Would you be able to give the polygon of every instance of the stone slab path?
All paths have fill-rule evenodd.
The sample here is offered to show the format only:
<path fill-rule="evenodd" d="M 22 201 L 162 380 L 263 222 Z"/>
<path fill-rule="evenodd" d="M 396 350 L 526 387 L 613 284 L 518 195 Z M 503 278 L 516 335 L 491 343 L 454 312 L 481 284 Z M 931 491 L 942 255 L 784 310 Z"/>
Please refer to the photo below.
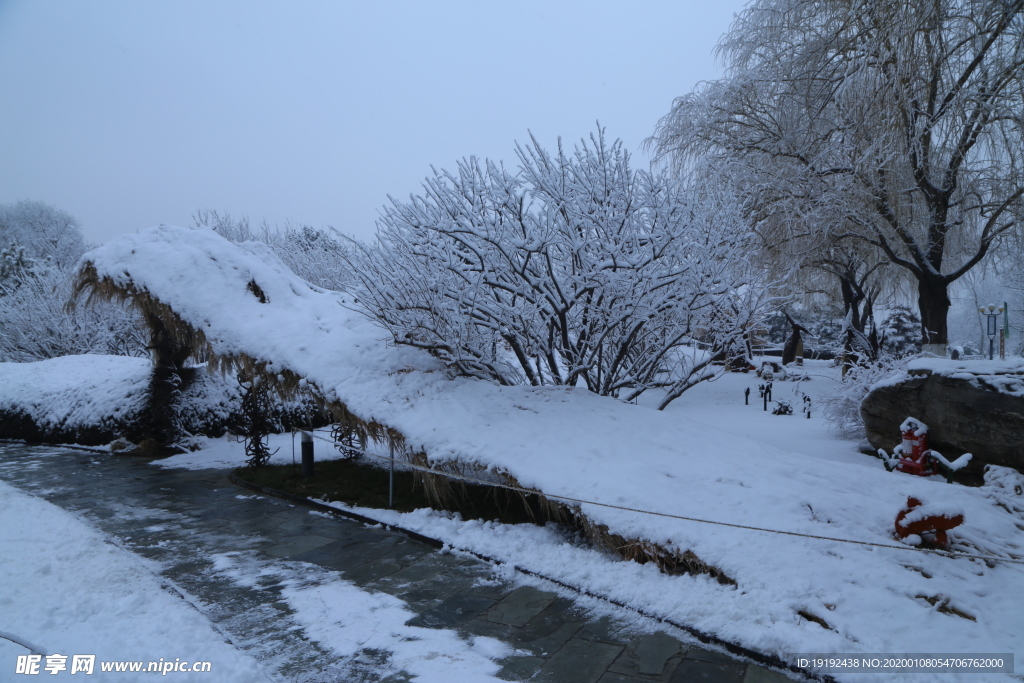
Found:
<path fill-rule="evenodd" d="M 322 515 L 280 499 L 255 495 L 228 482 L 228 471 L 165 469 L 150 465 L 147 460 L 48 447 L 0 444 L 0 479 L 85 518 L 126 549 L 156 561 L 171 590 L 177 587 L 197 600 L 197 606 L 226 637 L 284 680 L 300 683 L 378 681 L 386 653 L 365 651 L 355 658 L 340 658 L 303 634 L 277 584 L 282 572 L 294 572 L 309 581 L 333 581 L 337 572 L 363 589 L 397 595 L 416 615 L 410 625 L 452 629 L 464 635 L 490 636 L 509 643 L 519 654 L 504 660 L 500 677 L 510 680 L 561 683 L 783 683 L 791 679 L 752 663 L 696 645 L 674 629 L 659 630 L 652 621 L 645 631 L 630 614 L 594 617 L 562 594 L 498 578 L 489 564 L 474 559 L 441 553 L 406 536 L 349 520 Z M 238 570 L 255 579 L 240 582 L 217 570 L 215 563 L 226 556 Z M 393 683 L 411 679 L 402 671 L 382 680 Z"/>

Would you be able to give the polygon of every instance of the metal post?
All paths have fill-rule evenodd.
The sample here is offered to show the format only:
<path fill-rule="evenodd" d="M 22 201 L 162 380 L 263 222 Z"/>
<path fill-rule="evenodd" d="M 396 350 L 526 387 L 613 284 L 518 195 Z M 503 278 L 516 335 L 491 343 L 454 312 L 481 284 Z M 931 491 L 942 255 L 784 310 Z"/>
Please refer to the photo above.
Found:
<path fill-rule="evenodd" d="M 1008 314 L 1008 303 L 1004 301 L 1003 308 L 1004 313 L 1002 333 L 1000 336 L 1000 358 L 1005 360 L 1006 354 L 1006 341 L 1009 337 Z"/>
<path fill-rule="evenodd" d="M 749 401 L 750 389 L 748 386 L 745 390 L 744 394 L 745 400 L 745 405 L 749 405 Z"/>
<path fill-rule="evenodd" d="M 989 360 L 993 360 L 994 356 L 994 340 L 997 333 L 999 332 L 997 324 L 998 318 L 1003 315 L 1006 309 L 1005 305 L 997 307 L 996 304 L 991 304 L 979 308 L 980 313 L 986 316 L 987 328 L 987 332 L 990 341 Z"/>
<path fill-rule="evenodd" d="M 302 472 L 302 477 L 307 478 L 314 476 L 314 446 L 312 436 L 304 430 L 301 434 L 301 450 Z"/>
<path fill-rule="evenodd" d="M 989 360 L 993 360 L 994 356 L 994 339 L 997 327 L 996 320 L 997 322 L 997 316 L 991 314 L 991 311 L 987 316 L 988 330 L 987 330 L 990 341 L 990 345 Z"/>
<path fill-rule="evenodd" d="M 394 459 L 395 455 L 394 450 L 394 445 L 390 444 L 390 458 L 389 481 L 389 501 L 388 505 L 391 509 L 393 506 L 393 489 L 394 467 Z"/>

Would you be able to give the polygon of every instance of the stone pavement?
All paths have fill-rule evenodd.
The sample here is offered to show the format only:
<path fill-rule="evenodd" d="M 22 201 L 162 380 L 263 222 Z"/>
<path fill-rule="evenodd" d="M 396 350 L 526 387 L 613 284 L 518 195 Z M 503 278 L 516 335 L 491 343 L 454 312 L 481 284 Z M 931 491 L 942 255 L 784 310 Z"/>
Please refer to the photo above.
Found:
<path fill-rule="evenodd" d="M 474 559 L 438 552 L 403 535 L 340 518 L 331 518 L 277 498 L 258 496 L 229 482 L 227 470 L 169 470 L 149 465 L 147 460 L 54 448 L 0 443 L 0 479 L 84 517 L 124 548 L 156 561 L 168 581 L 199 600 L 197 606 L 232 643 L 251 654 L 270 671 L 294 682 L 377 681 L 387 654 L 367 650 L 355 658 L 341 659 L 304 636 L 270 571 L 302 572 L 306 580 L 333 581 L 333 570 L 362 588 L 400 597 L 416 615 L 410 625 L 452 629 L 464 635 L 490 636 L 509 643 L 518 653 L 503 661 L 502 679 L 559 683 L 687 683 L 693 681 L 728 683 L 784 683 L 788 678 L 752 663 L 696 645 L 683 633 L 650 622 L 644 631 L 636 617 L 622 610 L 622 617 L 590 615 L 565 595 L 496 578 L 492 566 Z M 250 577 L 267 577 L 262 581 L 238 582 L 215 568 L 218 556 L 247 563 Z M 395 683 L 411 679 L 402 671 L 382 680 Z"/>

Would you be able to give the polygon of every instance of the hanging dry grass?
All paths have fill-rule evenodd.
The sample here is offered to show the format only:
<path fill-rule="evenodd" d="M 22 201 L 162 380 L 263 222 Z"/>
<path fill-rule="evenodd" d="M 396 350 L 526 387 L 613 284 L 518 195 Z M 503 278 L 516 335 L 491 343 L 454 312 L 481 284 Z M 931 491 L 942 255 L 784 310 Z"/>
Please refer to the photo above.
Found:
<path fill-rule="evenodd" d="M 683 551 L 641 539 L 628 539 L 620 535 L 612 533 L 606 525 L 595 523 L 581 511 L 581 506 L 558 502 L 547 497 L 541 491 L 526 489 L 510 474 L 504 471 L 501 475 L 507 485 L 528 493 L 519 493 L 527 504 L 530 498 L 539 504 L 540 513 L 538 522 L 553 521 L 579 533 L 593 546 L 609 551 L 624 559 L 642 563 L 653 563 L 662 571 L 669 574 L 708 574 L 724 585 L 737 585 L 736 581 L 719 568 L 705 562 L 690 550 Z M 527 509 L 532 510 L 533 506 L 526 504 Z"/>

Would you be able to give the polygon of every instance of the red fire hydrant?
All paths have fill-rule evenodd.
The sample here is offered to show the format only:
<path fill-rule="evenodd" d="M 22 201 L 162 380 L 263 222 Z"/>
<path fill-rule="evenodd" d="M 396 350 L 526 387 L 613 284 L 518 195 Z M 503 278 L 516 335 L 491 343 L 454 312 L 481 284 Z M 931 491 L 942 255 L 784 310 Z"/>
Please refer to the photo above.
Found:
<path fill-rule="evenodd" d="M 899 461 L 894 468 L 899 471 L 920 476 L 928 476 L 936 474 L 935 462 L 928 447 L 928 435 L 927 426 L 912 418 L 907 418 L 901 426 L 902 443 L 897 447 L 895 455 L 899 455 Z"/>

